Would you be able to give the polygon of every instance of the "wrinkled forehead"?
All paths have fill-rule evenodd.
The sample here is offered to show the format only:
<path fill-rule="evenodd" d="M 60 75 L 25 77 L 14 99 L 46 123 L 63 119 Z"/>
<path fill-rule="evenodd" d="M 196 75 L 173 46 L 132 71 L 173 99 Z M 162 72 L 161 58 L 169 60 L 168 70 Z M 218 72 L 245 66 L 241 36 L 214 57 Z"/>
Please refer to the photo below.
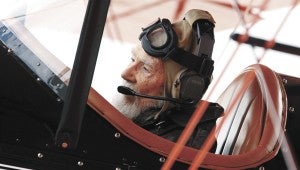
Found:
<path fill-rule="evenodd" d="M 146 53 L 142 47 L 141 44 L 139 44 L 134 47 L 133 46 L 132 52 L 133 58 L 136 60 L 138 60 L 144 63 L 149 65 L 153 65 L 159 67 L 163 65 L 163 61 L 159 58 L 154 57 Z"/>

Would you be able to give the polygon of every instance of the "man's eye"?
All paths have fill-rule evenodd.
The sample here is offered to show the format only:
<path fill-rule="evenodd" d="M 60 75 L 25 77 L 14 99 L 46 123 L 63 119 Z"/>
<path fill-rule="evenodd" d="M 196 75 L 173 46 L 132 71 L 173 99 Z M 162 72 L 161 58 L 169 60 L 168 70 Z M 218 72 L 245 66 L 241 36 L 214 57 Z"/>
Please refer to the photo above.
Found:
<path fill-rule="evenodd" d="M 144 66 L 143 65 L 143 69 L 148 72 L 150 72 L 150 69 L 148 67 Z"/>

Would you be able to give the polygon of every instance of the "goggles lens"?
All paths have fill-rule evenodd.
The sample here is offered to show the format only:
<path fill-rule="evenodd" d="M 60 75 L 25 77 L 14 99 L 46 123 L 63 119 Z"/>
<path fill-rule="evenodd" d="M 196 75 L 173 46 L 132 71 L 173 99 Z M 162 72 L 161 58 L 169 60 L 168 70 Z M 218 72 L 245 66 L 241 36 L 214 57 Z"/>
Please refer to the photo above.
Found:
<path fill-rule="evenodd" d="M 152 47 L 156 48 L 160 48 L 165 46 L 166 45 L 168 40 L 168 36 L 164 29 L 160 27 L 147 34 L 147 37 Z"/>

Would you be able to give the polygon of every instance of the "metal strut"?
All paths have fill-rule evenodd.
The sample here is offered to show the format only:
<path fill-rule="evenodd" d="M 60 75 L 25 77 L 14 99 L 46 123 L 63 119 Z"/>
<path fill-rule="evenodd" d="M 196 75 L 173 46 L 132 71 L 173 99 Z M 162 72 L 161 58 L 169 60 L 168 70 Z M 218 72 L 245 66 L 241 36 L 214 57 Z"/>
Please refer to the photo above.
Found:
<path fill-rule="evenodd" d="M 268 49 L 276 50 L 279 51 L 296 55 L 300 55 L 300 48 L 276 42 L 272 42 L 271 45 L 267 45 L 269 44 L 269 41 L 257 38 L 250 36 L 246 36 L 245 40 L 241 40 L 243 35 L 236 33 L 232 33 L 230 37 L 234 40 L 240 43 L 245 43 L 254 46 L 262 47 Z"/>
<path fill-rule="evenodd" d="M 111 0 L 89 0 L 89 1 L 78 45 L 74 63 L 71 75 L 69 86 L 66 93 L 64 100 L 64 104 L 61 117 L 58 128 L 56 133 L 55 140 L 56 145 L 65 148 L 76 149 L 80 133 L 82 121 L 83 119 L 89 92 L 93 76 L 100 45 L 109 6 Z"/>

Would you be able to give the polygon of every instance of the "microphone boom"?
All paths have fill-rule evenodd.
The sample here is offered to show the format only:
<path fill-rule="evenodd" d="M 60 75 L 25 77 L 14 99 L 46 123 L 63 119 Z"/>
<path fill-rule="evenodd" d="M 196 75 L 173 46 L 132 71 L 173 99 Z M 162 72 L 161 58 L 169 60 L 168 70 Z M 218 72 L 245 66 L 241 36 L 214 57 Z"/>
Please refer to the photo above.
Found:
<path fill-rule="evenodd" d="M 129 95 L 141 97 L 157 100 L 161 100 L 168 101 L 179 104 L 184 105 L 192 105 L 196 103 L 192 100 L 182 100 L 174 98 L 165 97 L 155 96 L 151 96 L 143 94 L 140 94 L 136 92 L 132 89 L 128 87 L 124 86 L 118 86 L 118 89 L 117 87 L 118 92 L 123 94 L 125 95 Z"/>

